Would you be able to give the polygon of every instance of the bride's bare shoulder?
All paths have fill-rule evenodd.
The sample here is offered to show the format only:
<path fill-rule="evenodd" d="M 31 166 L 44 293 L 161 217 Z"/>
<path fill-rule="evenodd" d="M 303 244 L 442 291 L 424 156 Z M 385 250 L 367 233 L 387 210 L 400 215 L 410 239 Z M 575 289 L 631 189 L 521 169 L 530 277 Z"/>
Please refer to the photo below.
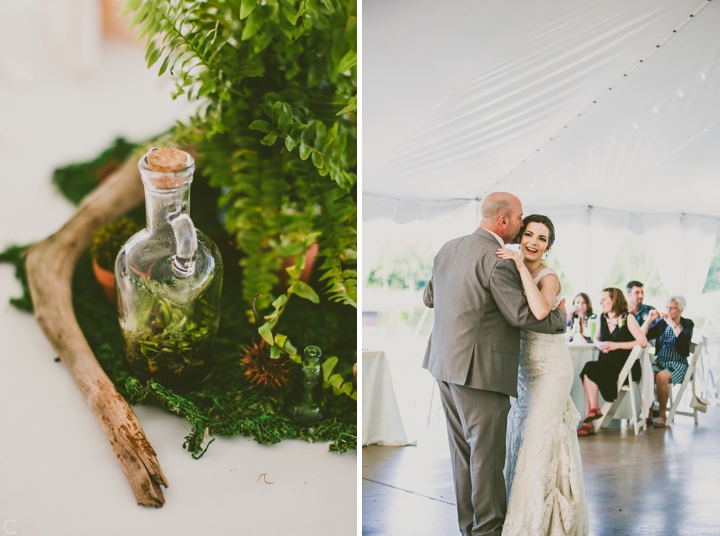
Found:
<path fill-rule="evenodd" d="M 538 274 L 539 278 L 537 285 L 540 290 L 553 290 L 559 293 L 560 287 L 560 281 L 558 276 L 550 267 L 546 267 Z"/>

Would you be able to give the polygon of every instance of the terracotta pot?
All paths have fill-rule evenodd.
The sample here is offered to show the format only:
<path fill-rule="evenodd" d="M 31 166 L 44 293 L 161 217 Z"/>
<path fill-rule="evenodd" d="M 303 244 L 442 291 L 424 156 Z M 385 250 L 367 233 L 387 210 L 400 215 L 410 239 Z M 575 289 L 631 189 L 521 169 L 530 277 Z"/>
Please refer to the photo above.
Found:
<path fill-rule="evenodd" d="M 102 286 L 109 300 L 113 304 L 115 304 L 117 300 L 114 277 L 114 273 L 104 269 L 99 266 L 93 257 L 93 268 L 96 279 Z"/>
<path fill-rule="evenodd" d="M 307 251 L 305 257 L 305 266 L 302 271 L 299 279 L 308 284 L 316 258 L 319 251 L 319 245 L 315 242 Z M 284 259 L 281 277 L 281 279 L 284 283 L 287 279 L 287 273 L 285 269 L 294 265 L 295 261 L 294 257 Z"/>
<path fill-rule="evenodd" d="M 108 37 L 134 43 L 137 39 L 138 33 L 138 27 L 130 28 L 130 23 L 132 19 L 131 15 L 120 16 L 124 2 L 123 0 L 102 0 L 103 30 L 105 37 Z"/>

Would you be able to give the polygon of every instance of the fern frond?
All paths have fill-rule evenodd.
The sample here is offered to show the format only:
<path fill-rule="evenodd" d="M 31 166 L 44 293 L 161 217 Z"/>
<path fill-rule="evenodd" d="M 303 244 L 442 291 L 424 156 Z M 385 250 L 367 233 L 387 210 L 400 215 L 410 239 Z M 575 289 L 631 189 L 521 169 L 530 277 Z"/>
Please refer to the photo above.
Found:
<path fill-rule="evenodd" d="M 357 308 L 357 271 L 350 267 L 356 265 L 357 259 L 357 232 L 356 228 L 357 210 L 355 203 L 351 195 L 336 188 L 320 198 L 322 212 L 318 218 L 320 228 L 322 232 L 320 243 L 321 248 L 319 255 L 325 259 L 319 269 L 324 273 L 319 280 L 327 280 L 327 285 L 325 290 L 331 300 L 338 301 Z"/>

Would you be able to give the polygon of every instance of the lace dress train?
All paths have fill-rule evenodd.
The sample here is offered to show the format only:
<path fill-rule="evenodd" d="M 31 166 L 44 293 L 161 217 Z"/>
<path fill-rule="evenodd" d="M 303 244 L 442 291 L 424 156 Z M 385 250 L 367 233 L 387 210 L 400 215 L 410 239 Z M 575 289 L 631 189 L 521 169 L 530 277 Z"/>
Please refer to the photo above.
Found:
<path fill-rule="evenodd" d="M 517 400 L 511 400 L 512 406 L 508 417 L 507 454 L 505 469 L 508 494 L 508 508 L 502 536 L 521 535 L 584 536 L 588 534 L 588 516 L 583 479 L 582 465 L 576 431 L 580 416 L 570 396 L 574 374 L 571 358 L 562 336 L 522 331 Z M 548 272 L 542 271 L 536 278 L 536 282 Z"/>

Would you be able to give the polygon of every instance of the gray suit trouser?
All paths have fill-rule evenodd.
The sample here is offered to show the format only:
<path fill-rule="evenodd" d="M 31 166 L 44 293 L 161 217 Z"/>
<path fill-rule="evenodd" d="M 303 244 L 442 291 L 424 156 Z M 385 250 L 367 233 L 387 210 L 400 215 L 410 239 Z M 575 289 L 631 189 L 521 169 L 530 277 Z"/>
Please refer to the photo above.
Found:
<path fill-rule="evenodd" d="M 447 419 L 447 426 L 453 470 L 460 533 L 465 536 L 500 535 L 506 512 L 506 490 L 503 472 L 505 462 L 507 418 L 510 407 L 509 395 L 453 384 L 438 380 L 439 389 Z"/>

